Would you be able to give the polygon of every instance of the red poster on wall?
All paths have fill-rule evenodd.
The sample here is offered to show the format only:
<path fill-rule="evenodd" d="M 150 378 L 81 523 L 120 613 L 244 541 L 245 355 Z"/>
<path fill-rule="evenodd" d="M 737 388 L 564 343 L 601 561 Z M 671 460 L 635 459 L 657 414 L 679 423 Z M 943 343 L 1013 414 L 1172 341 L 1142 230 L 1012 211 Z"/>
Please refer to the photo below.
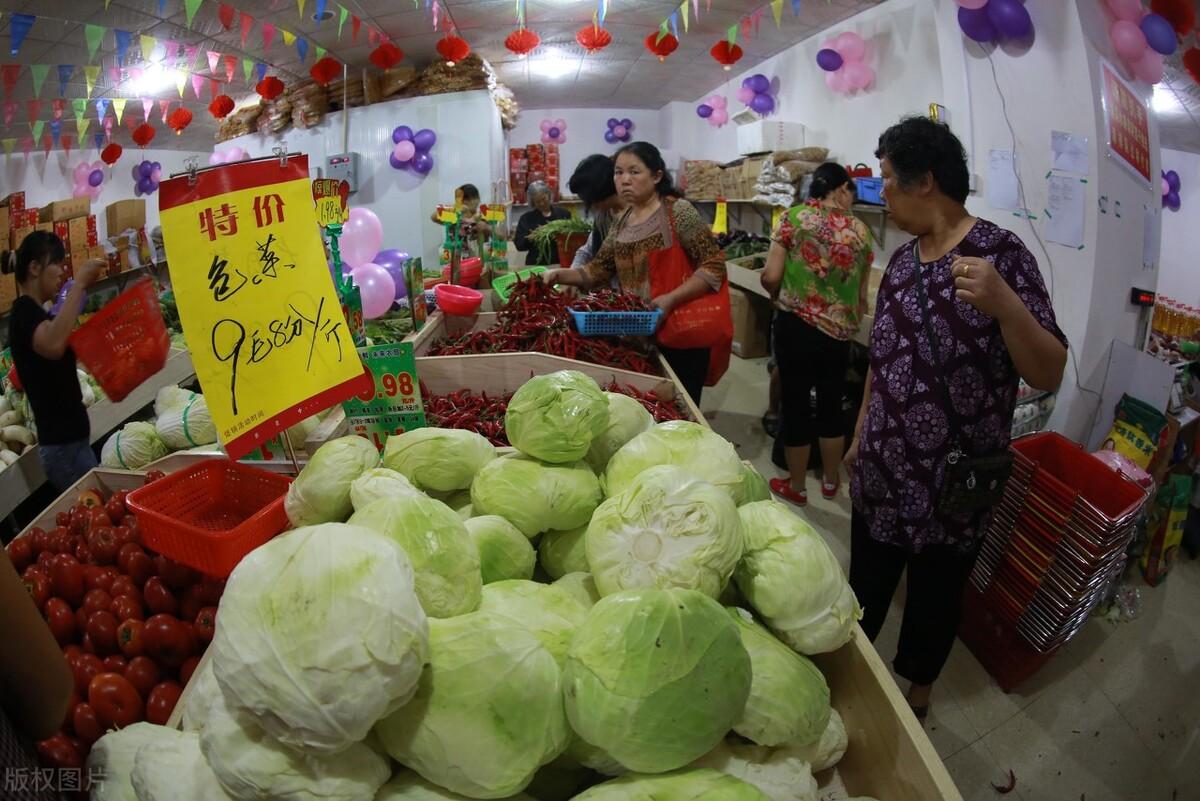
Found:
<path fill-rule="evenodd" d="M 1151 183 L 1151 157 L 1148 109 L 1146 103 L 1131 85 L 1122 79 L 1109 63 L 1101 62 L 1103 81 L 1103 104 L 1105 115 L 1109 154 L 1146 183 Z"/>

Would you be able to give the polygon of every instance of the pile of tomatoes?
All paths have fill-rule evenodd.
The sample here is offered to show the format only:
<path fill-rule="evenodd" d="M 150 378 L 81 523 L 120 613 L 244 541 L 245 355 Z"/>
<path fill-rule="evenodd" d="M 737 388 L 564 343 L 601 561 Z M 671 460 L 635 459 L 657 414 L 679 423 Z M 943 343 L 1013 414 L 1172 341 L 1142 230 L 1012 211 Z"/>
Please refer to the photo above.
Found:
<path fill-rule="evenodd" d="M 74 676 L 74 690 L 61 731 L 38 745 L 39 756 L 48 767 L 82 767 L 92 744 L 107 731 L 142 721 L 165 725 L 214 633 L 217 608 L 225 584 L 143 547 L 137 518 L 126 506 L 127 491 L 118 491 L 106 500 L 89 489 L 69 511 L 57 513 L 55 529 L 36 528 L 8 544 L 7 553 L 61 648 Z M 146 483 L 163 477 L 160 471 L 150 471 Z"/>

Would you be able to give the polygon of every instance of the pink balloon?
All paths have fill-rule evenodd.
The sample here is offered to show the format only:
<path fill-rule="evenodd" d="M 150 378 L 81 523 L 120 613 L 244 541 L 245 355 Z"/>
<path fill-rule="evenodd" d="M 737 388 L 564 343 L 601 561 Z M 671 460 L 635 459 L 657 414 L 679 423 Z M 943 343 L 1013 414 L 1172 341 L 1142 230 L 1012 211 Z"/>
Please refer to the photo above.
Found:
<path fill-rule="evenodd" d="M 382 225 L 378 217 L 369 209 L 357 207 L 350 210 L 347 222 L 343 226 L 343 234 L 339 241 L 343 261 L 356 267 L 370 263 L 381 248 L 383 237 Z"/>
<path fill-rule="evenodd" d="M 1132 66 L 1134 74 L 1138 79 L 1152 85 L 1162 81 L 1164 74 L 1164 56 L 1151 49 L 1147 48 L 1144 54 Z"/>
<path fill-rule="evenodd" d="M 619 139 L 625 137 L 628 132 L 624 125 L 618 125 L 613 128 L 613 132 L 615 136 Z"/>
<path fill-rule="evenodd" d="M 1135 22 L 1139 21 L 1141 17 L 1142 7 L 1141 0 L 1106 0 L 1108 7 L 1113 14 L 1120 20 Z"/>
<path fill-rule="evenodd" d="M 988 0 L 957 0 L 958 6 L 971 10 L 977 10 L 982 8 L 987 5 Z"/>
<path fill-rule="evenodd" d="M 394 145 L 393 154 L 398 161 L 406 162 L 411 160 L 414 156 L 416 152 L 415 144 L 409 140 L 404 140 Z"/>
<path fill-rule="evenodd" d="M 725 97 L 721 95 L 714 95 L 709 99 L 708 104 L 715 109 L 725 109 L 727 106 L 727 101 Z"/>
<path fill-rule="evenodd" d="M 1138 25 L 1126 20 L 1118 20 L 1111 25 L 1109 32 L 1110 38 L 1117 53 L 1121 58 L 1130 64 L 1137 62 L 1148 49 L 1147 42 L 1143 33 Z"/>
<path fill-rule="evenodd" d="M 825 73 L 825 80 L 828 88 L 832 91 L 839 94 L 845 94 L 852 90 L 846 73 L 846 69 L 842 69 L 837 71 Z"/>
<path fill-rule="evenodd" d="M 744 104 L 748 104 L 753 98 L 755 94 L 752 89 L 743 86 L 738 89 L 736 93 L 737 99 Z"/>
<path fill-rule="evenodd" d="M 714 109 L 713 113 L 708 119 L 709 123 L 714 127 L 719 127 L 727 123 L 729 119 L 728 112 L 723 109 Z"/>
<path fill-rule="evenodd" d="M 861 36 L 853 32 L 844 32 L 835 39 L 835 49 L 847 63 L 859 62 L 864 58 L 866 50 L 866 44 Z"/>
<path fill-rule="evenodd" d="M 395 299 L 395 284 L 390 274 L 382 267 L 371 262 L 362 264 L 352 271 L 351 275 L 354 285 L 359 289 L 363 307 L 363 316 L 368 319 L 374 319 L 387 313 Z"/>
<path fill-rule="evenodd" d="M 1161 180 L 1161 195 L 1167 195 L 1171 191 L 1169 183 L 1165 175 Z"/>
<path fill-rule="evenodd" d="M 82 182 L 86 183 L 87 178 L 91 171 L 91 169 L 86 162 L 80 162 L 74 169 L 73 174 L 74 180 L 76 184 Z"/>
<path fill-rule="evenodd" d="M 875 75 L 872 69 L 868 66 L 860 62 L 851 62 L 845 66 L 844 70 L 846 82 L 852 90 L 862 90 L 867 88 L 873 83 Z"/>

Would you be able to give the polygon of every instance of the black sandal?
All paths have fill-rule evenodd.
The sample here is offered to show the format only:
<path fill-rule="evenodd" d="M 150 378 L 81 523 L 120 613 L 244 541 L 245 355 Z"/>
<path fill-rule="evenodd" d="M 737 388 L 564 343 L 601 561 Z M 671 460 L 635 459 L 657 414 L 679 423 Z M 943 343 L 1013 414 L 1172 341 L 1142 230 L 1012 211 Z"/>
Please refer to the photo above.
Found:
<path fill-rule="evenodd" d="M 761 419 L 762 427 L 769 437 L 774 438 L 778 435 L 780 424 L 779 415 L 768 412 Z"/>

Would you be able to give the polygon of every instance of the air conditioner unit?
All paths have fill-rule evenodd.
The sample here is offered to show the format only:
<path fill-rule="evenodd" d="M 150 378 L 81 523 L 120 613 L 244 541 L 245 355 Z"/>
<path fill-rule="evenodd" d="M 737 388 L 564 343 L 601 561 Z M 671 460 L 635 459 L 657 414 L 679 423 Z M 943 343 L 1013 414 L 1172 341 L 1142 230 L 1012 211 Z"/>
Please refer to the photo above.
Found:
<path fill-rule="evenodd" d="M 732 117 L 738 125 L 737 132 L 738 151 L 740 155 L 752 155 L 781 150 L 800 148 L 806 146 L 806 130 L 804 125 L 800 123 L 762 120 L 752 111 L 743 111 Z"/>

